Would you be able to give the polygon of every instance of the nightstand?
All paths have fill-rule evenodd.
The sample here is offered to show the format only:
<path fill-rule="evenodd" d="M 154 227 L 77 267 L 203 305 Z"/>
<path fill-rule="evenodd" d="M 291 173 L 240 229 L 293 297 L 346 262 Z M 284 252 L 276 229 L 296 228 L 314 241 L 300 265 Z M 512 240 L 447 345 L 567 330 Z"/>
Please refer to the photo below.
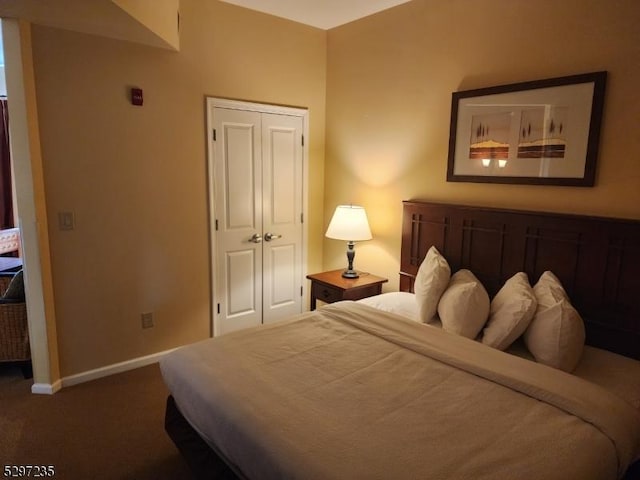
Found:
<path fill-rule="evenodd" d="M 315 311 L 316 305 L 316 301 L 320 300 L 326 303 L 331 303 L 343 300 L 356 300 L 380 294 L 382 290 L 382 284 L 387 282 L 388 279 L 370 274 L 360 272 L 360 278 L 352 279 L 342 277 L 343 269 L 330 271 L 309 275 L 307 277 L 311 282 L 310 309 Z"/>

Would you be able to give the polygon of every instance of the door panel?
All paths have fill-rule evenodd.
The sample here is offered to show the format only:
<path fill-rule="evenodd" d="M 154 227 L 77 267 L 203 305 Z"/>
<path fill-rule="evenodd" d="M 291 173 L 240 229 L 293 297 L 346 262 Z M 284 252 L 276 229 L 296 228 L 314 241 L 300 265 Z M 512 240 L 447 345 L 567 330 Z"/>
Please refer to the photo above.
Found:
<path fill-rule="evenodd" d="M 249 250 L 234 252 L 228 252 L 226 259 L 226 266 L 225 270 L 227 274 L 227 318 L 235 317 L 256 312 L 257 307 L 257 298 L 254 282 L 247 282 L 246 278 L 254 278 L 256 274 L 255 250 L 251 249 Z"/>
<path fill-rule="evenodd" d="M 256 186 L 254 170 L 259 159 L 255 159 L 255 124 L 227 124 L 223 124 L 223 139 L 226 150 L 223 155 L 225 178 L 225 187 L 226 223 L 228 229 L 256 228 L 257 215 L 256 208 Z"/>
<path fill-rule="evenodd" d="M 280 224 L 291 224 L 295 222 L 296 200 L 296 173 L 295 163 L 296 159 L 295 130 L 289 130 L 270 128 L 268 131 L 271 147 L 267 157 L 271 162 L 270 169 L 265 169 L 270 178 L 271 183 L 270 188 L 265 188 L 265 192 L 271 192 L 272 196 L 271 215 L 271 221 L 273 225 Z"/>
<path fill-rule="evenodd" d="M 271 309 L 281 310 L 285 308 L 290 308 L 295 305 L 300 296 L 299 287 L 299 283 L 296 278 L 296 250 L 295 245 L 290 244 L 271 248 L 270 251 L 271 258 L 270 264 L 275 267 L 264 273 L 270 277 L 264 281 L 272 286 L 270 299 L 265 299 L 265 305 L 269 305 Z"/>

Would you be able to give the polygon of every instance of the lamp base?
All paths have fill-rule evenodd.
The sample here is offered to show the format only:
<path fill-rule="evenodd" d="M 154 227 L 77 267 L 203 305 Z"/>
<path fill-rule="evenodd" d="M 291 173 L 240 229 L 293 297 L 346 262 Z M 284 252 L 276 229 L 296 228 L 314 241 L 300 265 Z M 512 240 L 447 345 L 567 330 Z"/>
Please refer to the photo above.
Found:
<path fill-rule="evenodd" d="M 348 246 L 346 254 L 348 261 L 348 265 L 347 269 L 342 273 L 342 277 L 347 278 L 357 278 L 360 276 L 357 272 L 353 267 L 353 262 L 355 255 L 354 245 L 355 245 L 353 241 L 349 241 L 347 244 Z"/>
<path fill-rule="evenodd" d="M 349 270 L 345 270 L 342 274 L 342 277 L 347 278 L 359 278 L 359 275 L 357 271 L 350 269 Z"/>

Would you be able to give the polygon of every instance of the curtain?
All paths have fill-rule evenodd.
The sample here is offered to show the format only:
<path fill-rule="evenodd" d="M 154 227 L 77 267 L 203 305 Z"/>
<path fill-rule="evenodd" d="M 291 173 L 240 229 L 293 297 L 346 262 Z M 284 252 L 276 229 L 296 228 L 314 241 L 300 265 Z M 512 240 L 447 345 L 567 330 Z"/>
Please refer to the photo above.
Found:
<path fill-rule="evenodd" d="M 7 98 L 1 98 L 0 101 L 0 228 L 10 228 L 14 227 L 13 210 L 13 194 L 12 189 L 11 166 L 9 135 L 8 110 Z"/>

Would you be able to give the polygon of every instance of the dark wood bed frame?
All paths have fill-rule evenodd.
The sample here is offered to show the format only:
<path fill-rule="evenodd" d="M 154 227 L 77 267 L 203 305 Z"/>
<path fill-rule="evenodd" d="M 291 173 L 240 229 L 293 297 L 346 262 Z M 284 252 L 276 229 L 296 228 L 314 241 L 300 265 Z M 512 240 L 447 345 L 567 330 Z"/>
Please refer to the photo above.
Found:
<path fill-rule="evenodd" d="M 444 204 L 414 200 L 403 202 L 403 213 L 400 270 L 400 291 L 412 291 L 418 267 L 432 244 L 447 258 L 453 272 L 463 267 L 472 270 L 493 297 L 507 278 L 523 270 L 533 285 L 545 270 L 551 270 L 562 282 L 574 305 L 585 321 L 588 344 L 640 360 L 640 221 Z M 173 399 L 169 396 L 164 427 L 193 469 L 197 478 L 240 479 L 198 435 L 180 413 Z M 625 480 L 640 479 L 640 461 L 628 470 Z"/>

